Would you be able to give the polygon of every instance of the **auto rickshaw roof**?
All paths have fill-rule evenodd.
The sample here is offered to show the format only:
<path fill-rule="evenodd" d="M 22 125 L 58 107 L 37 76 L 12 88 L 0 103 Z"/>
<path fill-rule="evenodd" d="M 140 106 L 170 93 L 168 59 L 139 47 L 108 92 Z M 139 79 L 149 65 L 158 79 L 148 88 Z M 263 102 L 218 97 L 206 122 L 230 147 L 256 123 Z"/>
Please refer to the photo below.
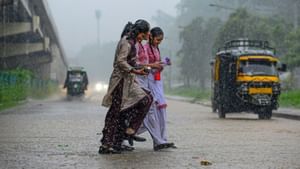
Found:
<path fill-rule="evenodd" d="M 75 67 L 70 67 L 69 66 L 68 71 L 73 72 L 85 72 L 84 68 L 82 67 L 77 66 Z"/>
<path fill-rule="evenodd" d="M 269 42 L 267 41 L 253 40 L 241 39 L 239 40 L 231 40 L 233 41 L 226 42 L 224 47 L 219 49 L 217 55 L 225 54 L 229 54 L 236 57 L 243 55 L 265 55 L 274 56 L 276 52 L 275 49 L 269 46 Z"/>

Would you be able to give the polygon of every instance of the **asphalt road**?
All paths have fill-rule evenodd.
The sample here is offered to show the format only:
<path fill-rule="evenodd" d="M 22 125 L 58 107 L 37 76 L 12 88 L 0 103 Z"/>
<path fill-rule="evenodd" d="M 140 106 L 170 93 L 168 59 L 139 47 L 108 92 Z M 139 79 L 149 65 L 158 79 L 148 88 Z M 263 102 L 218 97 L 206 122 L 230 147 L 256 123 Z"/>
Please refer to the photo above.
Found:
<path fill-rule="evenodd" d="M 179 148 L 154 152 L 151 138 L 148 133 L 141 135 L 147 138 L 147 142 L 135 143 L 136 150 L 118 155 L 99 155 L 97 152 L 100 145 L 101 131 L 104 124 L 104 119 L 107 109 L 100 106 L 100 96 L 94 96 L 88 99 L 68 101 L 64 99 L 58 99 L 43 101 L 31 101 L 19 107 L 0 112 L 0 169 L 52 168 L 56 169 L 60 168 L 97 169 L 172 169 L 224 168 L 251 169 L 256 168 L 300 169 L 300 122 L 298 121 L 274 117 L 270 120 L 258 120 L 257 115 L 251 114 L 229 114 L 226 119 L 218 119 L 217 114 L 211 113 L 211 109 L 197 104 L 169 100 L 168 115 L 168 130 L 169 140 L 175 143 Z M 213 164 L 209 166 L 201 165 L 202 160 L 207 160 Z"/>

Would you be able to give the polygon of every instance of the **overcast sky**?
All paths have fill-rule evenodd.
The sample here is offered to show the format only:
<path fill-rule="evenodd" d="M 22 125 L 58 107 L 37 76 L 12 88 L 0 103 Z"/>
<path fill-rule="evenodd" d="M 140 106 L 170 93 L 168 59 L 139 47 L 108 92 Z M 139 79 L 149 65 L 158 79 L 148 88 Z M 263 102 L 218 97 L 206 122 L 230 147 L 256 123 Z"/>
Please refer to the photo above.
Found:
<path fill-rule="evenodd" d="M 151 19 L 155 14 L 157 10 L 161 10 L 171 15 L 176 16 L 177 14 L 176 4 L 178 4 L 180 0 L 48 0 L 49 5 L 57 27 L 63 45 L 67 56 L 71 57 L 75 56 L 84 45 L 96 42 L 97 40 L 97 32 L 95 12 L 98 8 L 101 12 L 100 27 L 100 38 L 101 43 L 119 40 L 121 32 L 125 24 L 129 21 L 134 21 L 141 18 L 148 20 L 152 25 L 150 26 L 156 26 Z"/>

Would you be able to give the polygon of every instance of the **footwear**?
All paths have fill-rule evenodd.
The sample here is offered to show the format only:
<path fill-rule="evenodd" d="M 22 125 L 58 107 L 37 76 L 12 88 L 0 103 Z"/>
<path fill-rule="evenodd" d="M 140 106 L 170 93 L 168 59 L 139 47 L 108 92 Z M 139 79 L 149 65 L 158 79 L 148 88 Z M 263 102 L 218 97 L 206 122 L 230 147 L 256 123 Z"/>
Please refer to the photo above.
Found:
<path fill-rule="evenodd" d="M 145 142 L 146 140 L 147 139 L 136 135 L 133 135 L 132 137 L 134 141 L 141 142 Z"/>
<path fill-rule="evenodd" d="M 121 150 L 124 151 L 131 151 L 135 150 L 135 148 L 130 146 L 125 145 L 121 145 Z"/>
<path fill-rule="evenodd" d="M 128 142 L 132 147 L 133 145 L 133 141 L 139 142 L 143 142 L 147 140 L 145 138 L 134 135 L 130 136 L 132 135 L 126 135 L 124 139 L 124 140 L 128 140 Z"/>
<path fill-rule="evenodd" d="M 121 151 L 132 151 L 136 148 L 129 146 L 125 145 L 121 145 L 119 146 L 115 146 L 114 149 Z"/>
<path fill-rule="evenodd" d="M 177 149 L 177 146 L 174 145 L 169 148 Z"/>
<path fill-rule="evenodd" d="M 173 144 L 175 143 L 165 143 L 161 144 L 154 146 L 154 151 L 157 151 L 162 149 L 173 148 L 178 148 Z"/>
<path fill-rule="evenodd" d="M 101 154 L 121 154 L 121 151 L 118 150 L 111 147 L 100 146 L 99 149 L 98 153 Z"/>
<path fill-rule="evenodd" d="M 129 145 L 132 146 L 133 146 L 133 140 L 134 140 L 132 135 L 129 135 L 125 134 L 124 140 L 127 140 Z"/>
<path fill-rule="evenodd" d="M 165 145 L 164 147 L 164 144 L 160 144 L 155 146 L 154 147 L 154 151 L 158 151 L 162 149 L 164 149 Z"/>
<path fill-rule="evenodd" d="M 165 143 L 163 144 L 165 148 L 176 148 L 174 147 L 178 148 L 173 144 L 175 143 L 170 142 L 172 143 Z"/>

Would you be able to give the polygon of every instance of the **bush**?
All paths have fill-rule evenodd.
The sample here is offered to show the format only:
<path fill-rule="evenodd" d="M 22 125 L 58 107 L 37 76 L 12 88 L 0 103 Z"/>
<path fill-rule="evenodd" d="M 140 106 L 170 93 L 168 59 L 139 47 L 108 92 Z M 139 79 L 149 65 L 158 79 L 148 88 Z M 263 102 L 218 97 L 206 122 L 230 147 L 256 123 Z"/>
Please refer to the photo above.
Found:
<path fill-rule="evenodd" d="M 33 73 L 27 70 L 19 69 L 15 69 L 17 70 L 4 71 L 0 71 L 0 110 L 9 107 L 16 105 L 18 102 L 24 100 L 29 97 L 38 98 L 44 98 L 57 91 L 58 87 L 58 86 L 57 82 L 52 81 L 48 80 L 41 80 L 34 77 Z"/>
<path fill-rule="evenodd" d="M 0 103 L 9 102 L 11 102 L 23 100 L 28 96 L 28 92 L 29 86 L 30 88 L 29 82 L 32 76 L 33 75 L 29 72 L 30 71 L 17 69 L 18 70 L 8 71 L 1 71 L 0 74 Z"/>

